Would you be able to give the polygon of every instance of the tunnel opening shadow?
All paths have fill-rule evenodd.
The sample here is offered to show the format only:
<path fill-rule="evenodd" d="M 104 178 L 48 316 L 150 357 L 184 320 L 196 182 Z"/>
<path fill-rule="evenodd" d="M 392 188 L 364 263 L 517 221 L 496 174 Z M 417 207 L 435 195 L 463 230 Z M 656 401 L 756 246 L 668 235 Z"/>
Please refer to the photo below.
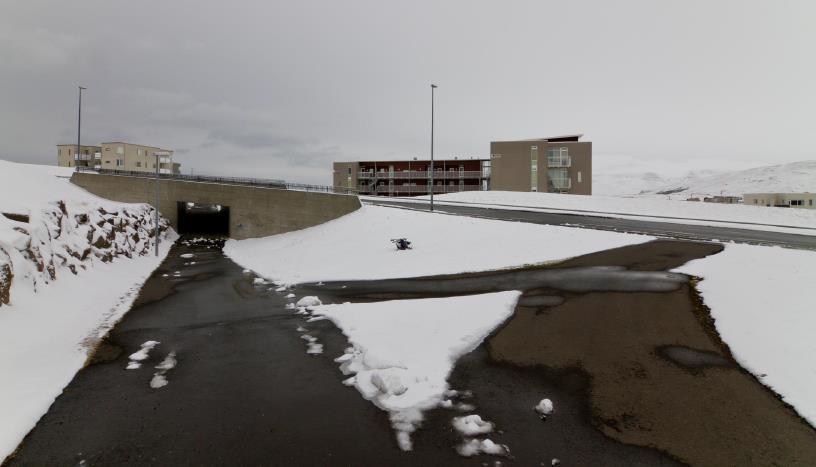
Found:
<path fill-rule="evenodd" d="M 199 235 L 229 236 L 229 207 L 216 204 L 203 204 L 187 202 L 177 202 L 177 221 L 178 233 L 184 235 L 194 234 Z"/>

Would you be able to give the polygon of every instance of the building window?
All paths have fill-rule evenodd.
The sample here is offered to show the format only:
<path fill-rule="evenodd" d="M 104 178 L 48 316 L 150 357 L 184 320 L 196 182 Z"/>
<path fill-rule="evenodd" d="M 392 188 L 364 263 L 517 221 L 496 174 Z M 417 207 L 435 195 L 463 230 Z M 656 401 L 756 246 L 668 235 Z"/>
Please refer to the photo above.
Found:
<path fill-rule="evenodd" d="M 547 150 L 548 163 L 548 167 L 571 167 L 571 160 L 568 151 L 568 147 L 554 147 Z"/>
<path fill-rule="evenodd" d="M 790 200 L 790 206 L 803 206 L 804 204 L 804 200 Z"/>
<path fill-rule="evenodd" d="M 564 168 L 556 168 L 554 169 L 549 169 L 548 172 L 549 183 L 554 190 L 566 190 L 572 187 L 571 185 L 568 173 L 568 169 Z"/>
<path fill-rule="evenodd" d="M 350 166 L 347 170 L 347 174 L 350 175 L 352 174 L 352 169 Z"/>
<path fill-rule="evenodd" d="M 813 199 L 810 199 L 809 201 L 809 205 L 812 206 L 813 206 Z"/>
<path fill-rule="evenodd" d="M 577 174 L 577 181 L 578 183 L 582 183 L 582 175 L 581 171 L 578 171 Z"/>
<path fill-rule="evenodd" d="M 142 165 L 141 161 L 137 161 L 136 163 L 136 167 L 137 167 L 141 168 L 142 166 Z"/>
<path fill-rule="evenodd" d="M 110 149 L 111 148 L 107 147 L 105 149 L 106 153 L 108 151 L 110 151 Z"/>
<path fill-rule="evenodd" d="M 119 167 L 123 166 L 124 165 L 124 161 L 121 159 L 116 159 L 116 166 Z"/>

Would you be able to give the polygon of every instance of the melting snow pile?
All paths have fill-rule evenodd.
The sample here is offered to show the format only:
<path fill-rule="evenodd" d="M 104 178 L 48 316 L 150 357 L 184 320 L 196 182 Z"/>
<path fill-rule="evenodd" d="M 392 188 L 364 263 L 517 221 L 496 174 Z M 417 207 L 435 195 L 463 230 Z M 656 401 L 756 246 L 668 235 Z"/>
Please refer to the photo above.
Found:
<path fill-rule="evenodd" d="M 402 450 L 410 450 L 412 446 L 410 435 L 423 420 L 423 411 L 438 406 L 442 401 L 448 389 L 447 379 L 457 359 L 476 348 L 492 331 L 512 314 L 520 294 L 516 291 L 457 297 L 403 300 L 369 303 L 349 303 L 334 305 L 314 305 L 313 315 L 330 318 L 348 338 L 352 345 L 345 354 L 336 359 L 344 373 L 351 375 L 346 384 L 354 386 L 367 399 L 388 412 Z M 491 453 L 502 448 L 484 439 L 467 450 Z M 480 425 L 474 417 L 462 421 L 463 426 Z"/>
<path fill-rule="evenodd" d="M 552 413 L 554 408 L 552 401 L 550 399 L 544 398 L 534 407 L 535 411 L 541 416 L 542 420 Z"/>

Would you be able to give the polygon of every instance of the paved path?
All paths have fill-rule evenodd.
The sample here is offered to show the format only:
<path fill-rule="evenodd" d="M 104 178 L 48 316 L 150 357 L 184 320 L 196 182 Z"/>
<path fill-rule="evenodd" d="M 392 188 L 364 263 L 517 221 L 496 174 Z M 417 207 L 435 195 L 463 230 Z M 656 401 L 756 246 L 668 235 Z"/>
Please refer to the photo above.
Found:
<path fill-rule="evenodd" d="M 615 218 L 598 215 L 542 212 L 447 204 L 436 204 L 436 211 L 452 214 L 503 220 L 587 228 L 644 234 L 656 236 L 690 240 L 718 241 L 744 243 L 762 245 L 776 245 L 790 248 L 816 250 L 816 235 L 796 234 L 738 228 Z M 430 209 L 427 203 L 386 199 L 381 200 L 368 198 L 363 201 L 369 204 L 424 210 Z M 813 229 L 802 230 L 813 233 Z"/>
<path fill-rule="evenodd" d="M 8 465 L 451 465 L 480 466 L 498 459 L 484 456 L 461 458 L 453 448 L 463 440 L 450 426 L 453 416 L 474 412 L 498 424 L 492 439 L 510 446 L 513 459 L 499 458 L 504 465 L 547 465 L 556 456 L 566 465 L 677 465 L 677 458 L 697 465 L 758 464 L 806 465 L 816 454 L 814 430 L 735 364 L 716 337 L 695 317 L 693 297 L 685 281 L 670 288 L 642 289 L 665 274 L 621 280 L 627 271 L 591 268 L 598 265 L 622 266 L 641 271 L 660 271 L 720 250 L 717 244 L 661 241 L 587 255 L 556 266 L 406 280 L 330 283 L 293 289 L 297 297 L 316 294 L 330 303 L 397 296 L 451 295 L 512 287 L 526 290 L 515 315 L 480 347 L 459 360 L 450 379 L 453 389 L 472 391 L 473 412 L 439 408 L 431 411 L 413 438 L 415 451 L 408 453 L 399 450 L 387 415 L 346 385 L 334 359 L 349 344 L 328 319 L 311 323 L 286 308 L 287 296 L 257 284 L 217 248 L 178 245 L 142 290 L 136 305 L 113 330 L 89 366 L 81 370 L 28 436 Z M 127 370 L 128 357 L 146 340 L 160 341 L 140 369 Z M 158 365 L 171 351 L 176 353 L 178 365 L 164 374 L 169 384 L 156 389 L 150 386 Z M 555 400 L 556 412 L 542 423 L 531 408 L 542 396 Z M 324 344 L 324 355 L 307 355 L 299 325 Z"/>

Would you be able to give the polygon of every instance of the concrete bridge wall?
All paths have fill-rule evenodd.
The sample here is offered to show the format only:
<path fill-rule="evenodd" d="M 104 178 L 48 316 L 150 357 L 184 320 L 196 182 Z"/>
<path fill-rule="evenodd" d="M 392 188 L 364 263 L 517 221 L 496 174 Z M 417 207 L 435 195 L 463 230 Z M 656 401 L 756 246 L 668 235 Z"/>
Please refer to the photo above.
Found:
<path fill-rule="evenodd" d="M 230 238 L 241 239 L 267 236 L 301 229 L 323 223 L 359 209 L 360 202 L 357 196 L 351 195 L 300 191 L 252 186 L 162 179 L 159 183 L 160 195 L 159 212 L 177 229 L 177 202 L 189 202 L 230 206 Z M 71 176 L 71 182 L 99 196 L 119 202 L 155 204 L 155 179 L 138 177 L 76 172 Z"/>

